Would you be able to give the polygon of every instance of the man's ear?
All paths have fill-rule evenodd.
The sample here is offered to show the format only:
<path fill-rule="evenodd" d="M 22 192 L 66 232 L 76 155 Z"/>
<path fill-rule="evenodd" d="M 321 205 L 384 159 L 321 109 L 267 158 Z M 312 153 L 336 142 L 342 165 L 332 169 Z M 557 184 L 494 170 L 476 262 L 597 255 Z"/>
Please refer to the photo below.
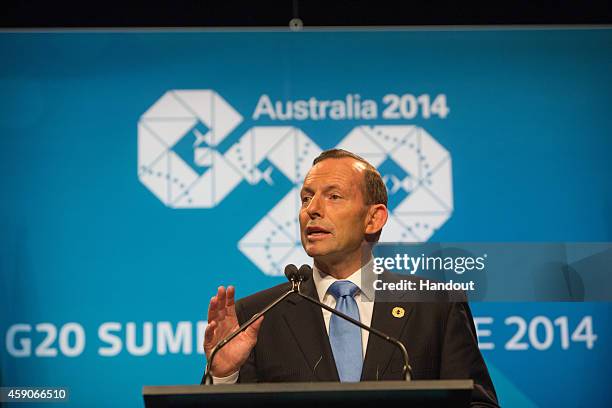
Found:
<path fill-rule="evenodd" d="M 375 204 L 370 206 L 366 220 L 366 224 L 365 233 L 369 235 L 375 234 L 382 230 L 383 226 L 386 224 L 388 217 L 388 211 L 387 207 L 383 204 Z"/>

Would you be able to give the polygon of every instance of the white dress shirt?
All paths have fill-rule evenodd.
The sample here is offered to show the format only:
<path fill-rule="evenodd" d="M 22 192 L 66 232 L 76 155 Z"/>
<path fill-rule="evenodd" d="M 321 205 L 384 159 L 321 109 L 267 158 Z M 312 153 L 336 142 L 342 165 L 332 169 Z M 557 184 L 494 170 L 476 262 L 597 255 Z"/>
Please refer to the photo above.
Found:
<path fill-rule="evenodd" d="M 354 296 L 358 307 L 361 323 L 370 326 L 372 318 L 374 305 L 374 292 L 372 286 L 362 283 L 362 269 L 371 268 L 371 262 L 360 268 L 348 277 L 340 280 L 352 281 L 359 289 Z M 329 287 L 338 280 L 332 276 L 321 271 L 314 265 L 312 278 L 320 301 L 326 305 L 335 308 L 336 304 L 336 300 L 332 294 L 328 292 Z M 239 373 L 238 371 L 226 377 L 213 377 L 213 384 L 232 384 L 237 382 Z M 369 332 L 361 329 L 362 351 L 362 358 L 365 358 L 367 347 Z M 323 317 L 327 333 L 329 336 L 329 326 L 332 313 L 322 308 Z"/>

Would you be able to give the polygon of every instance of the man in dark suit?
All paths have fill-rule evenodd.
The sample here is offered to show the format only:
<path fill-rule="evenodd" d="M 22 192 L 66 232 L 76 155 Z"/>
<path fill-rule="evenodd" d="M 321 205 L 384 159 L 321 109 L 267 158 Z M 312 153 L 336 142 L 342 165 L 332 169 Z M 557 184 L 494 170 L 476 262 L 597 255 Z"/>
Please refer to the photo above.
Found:
<path fill-rule="evenodd" d="M 377 241 L 388 216 L 386 188 L 377 170 L 362 158 L 344 150 L 335 149 L 324 152 L 315 159 L 302 187 L 300 216 L 301 240 L 307 254 L 314 259 L 312 278 L 304 283 L 302 289 L 304 293 L 401 341 L 407 349 L 413 370 L 412 379 L 473 379 L 475 384 L 471 406 L 497 407 L 496 395 L 485 364 L 478 348 L 475 329 L 469 307 L 466 302 L 417 302 L 406 293 L 382 300 L 366 282 L 371 274 L 371 244 Z M 214 383 L 255 382 L 323 381 L 402 380 L 403 361 L 399 352 L 394 346 L 296 296 L 292 296 L 229 343 L 216 355 L 212 369 Z M 215 344 L 266 305 L 290 288 L 286 283 L 255 294 L 234 303 L 235 288 L 220 287 L 210 302 L 204 349 L 208 357 Z M 399 277 L 386 272 L 381 276 L 384 281 L 397 281 Z"/>

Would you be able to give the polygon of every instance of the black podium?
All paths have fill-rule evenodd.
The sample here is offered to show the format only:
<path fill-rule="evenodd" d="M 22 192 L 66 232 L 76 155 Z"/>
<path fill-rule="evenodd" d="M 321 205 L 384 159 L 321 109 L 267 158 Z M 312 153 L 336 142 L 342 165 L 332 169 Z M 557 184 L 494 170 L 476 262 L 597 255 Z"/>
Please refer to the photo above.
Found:
<path fill-rule="evenodd" d="M 273 383 L 222 385 L 154 386 L 145 386 L 142 391 L 146 408 L 177 407 L 222 407 L 226 408 L 241 407 L 247 408 L 258 407 L 270 408 L 275 407 L 324 407 L 328 406 L 343 407 L 347 406 L 384 408 L 403 407 L 468 407 L 473 387 L 473 380 L 437 380 L 433 381 L 393 381 L 342 383 L 335 382 Z"/>

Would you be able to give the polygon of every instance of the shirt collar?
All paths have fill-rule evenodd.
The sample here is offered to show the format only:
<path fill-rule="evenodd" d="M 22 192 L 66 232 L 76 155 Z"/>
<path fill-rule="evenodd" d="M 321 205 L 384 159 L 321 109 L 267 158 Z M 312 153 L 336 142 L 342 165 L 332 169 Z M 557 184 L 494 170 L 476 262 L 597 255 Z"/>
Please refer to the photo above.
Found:
<path fill-rule="evenodd" d="M 362 270 L 366 270 L 366 276 L 368 276 L 367 270 L 368 271 L 372 269 L 372 258 L 368 263 L 361 268 L 358 269 L 348 277 L 340 280 L 350 281 L 356 285 L 363 296 L 362 301 L 373 301 L 374 297 L 374 292 L 371 285 L 364 284 L 362 277 Z M 316 288 L 319 299 L 322 302 L 330 286 L 335 282 L 339 280 L 332 276 L 327 274 L 316 267 L 316 265 L 313 265 L 313 281 Z"/>

